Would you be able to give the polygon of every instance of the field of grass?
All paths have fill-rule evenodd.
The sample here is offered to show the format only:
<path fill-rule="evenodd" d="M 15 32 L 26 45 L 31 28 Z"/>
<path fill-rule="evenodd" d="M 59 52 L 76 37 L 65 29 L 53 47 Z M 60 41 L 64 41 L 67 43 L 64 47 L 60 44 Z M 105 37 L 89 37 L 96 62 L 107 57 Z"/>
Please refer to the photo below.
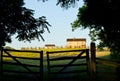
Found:
<path fill-rule="evenodd" d="M 97 79 L 96 77 L 97 81 L 119 81 L 117 75 L 116 71 L 117 73 L 116 69 L 117 65 L 116 64 L 118 63 L 115 63 L 111 61 L 112 62 L 103 61 L 103 64 L 97 64 L 97 76 L 96 74 Z M 96 57 L 99 58 L 105 59 L 108 60 L 114 60 L 112 59 L 111 59 L 110 52 L 108 51 L 99 51 L 97 52 L 96 53 Z M 99 60 L 96 61 L 99 62 Z"/>
<path fill-rule="evenodd" d="M 109 59 L 110 59 L 110 52 L 108 51 L 96 51 L 96 57 L 104 58 Z"/>
<path fill-rule="evenodd" d="M 47 67 L 46 56 L 46 52 L 49 51 L 54 51 L 69 50 L 78 50 L 80 49 L 75 49 L 61 48 L 57 48 L 53 49 L 40 49 L 43 50 L 44 54 L 44 78 L 46 81 L 47 75 Z M 22 52 L 23 53 L 15 52 L 10 52 L 12 55 L 13 56 L 26 57 L 31 58 L 32 57 L 39 58 L 40 57 L 39 53 L 34 53 L 36 54 L 32 53 L 28 53 Z M 110 59 L 110 52 L 108 51 L 97 51 L 96 54 L 97 57 L 101 58 Z M 30 60 L 18 59 L 20 62 L 26 64 L 38 65 L 41 63 L 37 60 Z M 23 67 L 17 66 L 4 65 L 4 69 L 9 69 L 18 70 L 25 71 L 25 69 Z M 2 59 L 4 59 L 4 61 L 9 61 L 16 62 L 14 61 L 13 60 L 13 59 L 7 57 Z M 69 53 L 65 53 L 62 55 L 67 55 L 74 56 L 75 54 L 76 53 L 71 53 L 67 54 Z M 38 68 L 29 68 L 32 69 L 33 71 L 37 71 L 40 69 Z M 54 56 L 53 54 L 53 57 L 57 57 L 61 55 L 62 54 L 58 54 Z M 66 61 L 61 61 L 58 63 L 64 63 L 68 61 Z M 81 67 L 81 69 L 85 68 L 87 67 Z M 104 80 L 103 80 L 104 78 L 102 80 L 98 80 L 100 81 L 106 81 Z M 59 62 L 57 62 L 52 63 L 55 64 Z M 88 81 L 84 79 L 83 81 Z M 109 80 L 112 81 L 116 81 L 114 80 Z M 102 70 L 107 71 L 105 69 Z M 87 75 L 82 74 L 85 76 Z M 80 69 L 78 66 L 77 69 L 79 68 Z M 36 50 L 39 51 L 41 50 Z M 4 55 L 6 55 L 5 53 Z"/>

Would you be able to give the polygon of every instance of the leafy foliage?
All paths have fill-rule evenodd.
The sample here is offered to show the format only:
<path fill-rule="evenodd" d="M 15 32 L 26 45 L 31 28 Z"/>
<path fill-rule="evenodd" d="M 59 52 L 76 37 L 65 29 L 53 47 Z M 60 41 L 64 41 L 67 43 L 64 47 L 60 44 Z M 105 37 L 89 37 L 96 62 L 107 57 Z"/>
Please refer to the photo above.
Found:
<path fill-rule="evenodd" d="M 9 46 L 5 46 L 4 49 L 10 49 L 15 50 L 15 49 Z"/>
<path fill-rule="evenodd" d="M 78 14 L 77 18 L 78 17 L 72 24 L 72 28 L 75 29 L 79 27 L 85 28 L 89 28 L 91 30 L 95 32 L 97 32 L 95 37 L 97 36 L 97 39 L 99 39 L 107 46 L 112 50 L 110 51 L 116 51 L 120 52 L 119 50 L 120 46 L 120 39 L 119 41 L 120 35 L 120 23 L 119 25 L 120 14 L 119 10 L 120 10 L 119 0 L 92 0 L 93 1 L 89 0 L 85 0 L 85 5 L 81 8 L 79 10 Z M 93 36 L 92 34 L 91 36 Z"/>
<path fill-rule="evenodd" d="M 35 39 L 36 37 L 39 41 L 41 37 L 42 39 L 43 41 L 44 39 L 41 34 L 44 33 L 45 30 L 43 29 L 45 28 L 49 31 L 48 26 L 49 26 L 51 25 L 47 22 L 45 17 L 44 16 L 37 18 L 39 19 L 34 18 L 34 10 L 28 9 L 25 7 L 24 8 L 24 4 L 23 0 L 1 0 L 0 3 L 0 47 L 5 45 L 6 42 L 12 42 L 11 37 L 12 36 L 16 34 L 18 36 L 16 37 L 19 41 L 23 41 L 23 40 L 27 41 L 31 42 L 30 41 Z"/>
<path fill-rule="evenodd" d="M 68 8 L 72 6 L 74 7 L 77 1 L 80 1 L 78 0 L 58 0 L 57 5 L 61 5 L 60 6 L 67 9 Z"/>
<path fill-rule="evenodd" d="M 97 49 L 99 49 L 99 51 L 103 51 L 104 49 L 104 47 L 106 47 L 104 43 L 102 42 L 104 41 L 99 41 L 101 42 L 97 45 Z"/>
<path fill-rule="evenodd" d="M 57 0 L 57 1 L 56 5 L 60 5 L 62 8 L 66 8 L 67 9 L 71 7 L 75 7 L 77 2 L 80 0 Z M 43 1 L 44 2 L 49 0 L 37 0 L 39 1 Z"/>

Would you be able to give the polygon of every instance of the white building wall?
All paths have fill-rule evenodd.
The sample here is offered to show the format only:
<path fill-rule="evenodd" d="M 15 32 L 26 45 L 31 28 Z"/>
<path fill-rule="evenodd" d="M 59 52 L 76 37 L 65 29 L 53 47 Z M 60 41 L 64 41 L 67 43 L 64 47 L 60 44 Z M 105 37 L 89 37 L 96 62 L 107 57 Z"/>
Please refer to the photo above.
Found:
<path fill-rule="evenodd" d="M 68 41 L 67 43 L 67 47 L 74 48 L 85 48 L 86 46 L 86 42 L 84 41 Z"/>

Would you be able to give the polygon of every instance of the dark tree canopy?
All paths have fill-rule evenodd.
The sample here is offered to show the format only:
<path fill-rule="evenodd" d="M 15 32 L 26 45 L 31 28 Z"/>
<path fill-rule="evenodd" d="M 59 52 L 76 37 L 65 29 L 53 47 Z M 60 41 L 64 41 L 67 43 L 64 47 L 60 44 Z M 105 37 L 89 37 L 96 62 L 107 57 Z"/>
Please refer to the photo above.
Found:
<path fill-rule="evenodd" d="M 72 23 L 73 28 L 81 27 L 86 28 L 95 29 L 93 30 L 99 32 L 97 33 L 98 39 L 102 40 L 104 43 L 105 44 L 112 49 L 119 50 L 120 46 L 120 25 L 119 21 L 120 17 L 120 1 L 118 0 L 85 0 L 85 5 L 81 8 L 79 9 L 78 18 L 73 24 Z"/>
<path fill-rule="evenodd" d="M 47 22 L 45 17 L 44 16 L 37 18 L 39 19 L 34 18 L 34 11 L 30 9 L 28 9 L 25 7 L 24 6 L 24 0 L 1 0 L 0 3 L 0 47 L 5 45 L 6 42 L 11 42 L 12 40 L 11 41 L 11 36 L 16 35 L 18 36 L 16 38 L 20 41 L 30 41 L 35 39 L 36 37 L 39 41 L 41 37 L 43 41 L 44 40 L 41 34 L 44 33 L 44 29 L 45 27 L 48 31 L 49 32 L 48 26 L 49 26 L 51 25 Z"/>

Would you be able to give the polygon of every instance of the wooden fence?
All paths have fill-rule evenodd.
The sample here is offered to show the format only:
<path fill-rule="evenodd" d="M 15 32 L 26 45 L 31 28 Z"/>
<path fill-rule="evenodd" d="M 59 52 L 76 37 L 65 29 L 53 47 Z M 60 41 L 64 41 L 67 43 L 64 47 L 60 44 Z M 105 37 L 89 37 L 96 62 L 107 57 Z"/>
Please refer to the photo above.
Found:
<path fill-rule="evenodd" d="M 16 79 L 14 80 L 24 78 L 25 81 L 25 79 L 29 79 L 29 81 L 30 81 L 34 79 L 36 81 L 41 80 L 39 81 L 43 81 L 43 51 L 32 51 L 18 50 L 2 49 L 1 48 L 0 65 L 0 74 L 1 80 L 5 81 L 6 78 L 11 78 L 8 80 L 12 79 L 10 80 L 13 81 L 14 77 Z M 34 54 L 32 53 L 36 54 L 33 56 L 37 56 L 36 55 L 40 57 L 29 57 L 31 53 Z M 31 63 L 30 59 L 31 60 L 35 60 L 33 61 L 38 63 L 33 63 L 35 64 Z M 9 67 L 5 68 L 6 64 L 8 66 L 9 64 Z M 28 62 L 27 63 L 29 64 L 26 64 L 26 61 L 30 61 Z M 36 69 L 37 68 L 36 72 L 35 70 L 31 70 L 34 69 Z M 9 69 L 10 68 L 12 69 Z M 12 76 L 13 75 L 15 76 Z M 24 77 L 21 77 L 22 76 Z"/>
<path fill-rule="evenodd" d="M 59 81 L 57 80 L 64 81 L 68 80 L 71 81 L 77 81 L 81 79 L 83 75 L 80 76 L 81 73 L 85 73 L 88 75 L 84 75 L 88 77 L 86 78 L 89 78 L 90 72 L 90 64 L 89 53 L 89 49 L 83 49 L 81 50 L 76 50 L 60 51 L 55 51 L 49 52 L 48 50 L 47 55 L 48 71 L 48 78 L 49 76 L 48 80 L 51 81 Z"/>
<path fill-rule="evenodd" d="M 115 60 L 105 59 L 98 57 L 96 57 L 96 48 L 95 43 L 91 43 L 91 68 L 92 66 L 91 70 L 92 72 L 92 76 L 91 77 L 92 81 L 104 81 L 102 80 L 107 81 L 120 81 L 120 61 Z"/>
<path fill-rule="evenodd" d="M 24 79 L 24 80 L 28 79 L 29 77 L 29 81 L 31 80 L 33 81 L 32 77 L 33 79 L 34 77 L 34 81 L 39 81 L 37 80 L 43 81 L 44 74 L 43 73 L 43 60 L 46 60 L 44 59 L 43 58 L 43 51 L 32 51 L 18 50 L 2 49 L 0 52 L 1 52 L 0 61 L 0 76 L 2 77 L 3 81 L 5 81 L 5 78 L 9 76 L 10 79 L 11 77 L 17 79 L 23 78 L 21 75 L 23 75 L 26 79 Z M 89 78 L 90 72 L 90 64 L 89 53 L 89 49 L 82 49 L 80 50 L 76 50 L 58 51 L 48 51 L 46 52 L 47 56 L 48 74 L 47 80 L 52 80 L 49 78 L 53 78 L 52 77 L 48 75 L 56 74 L 54 75 L 61 74 L 59 78 L 63 77 L 63 76 L 68 76 L 70 80 L 70 76 L 73 76 L 74 73 L 75 77 L 77 75 L 76 79 L 81 78 L 79 74 L 83 73 L 87 74 L 87 78 Z M 31 69 L 31 67 L 40 69 L 36 73 L 35 69 L 33 70 Z M 7 68 L 4 67 L 7 65 L 9 65 L 9 67 Z M 36 63 L 30 63 L 34 61 Z M 31 52 L 33 56 L 34 55 L 33 57 L 31 56 Z M 18 76 L 17 78 L 15 75 L 18 75 Z M 64 77 L 64 79 L 67 78 L 65 77 Z M 55 72 L 56 70 L 58 72 Z M 74 78 L 72 77 L 71 77 L 72 79 Z M 58 65 L 53 65 L 56 64 Z M 53 77 L 56 78 L 58 77 Z M 22 71 L 21 69 L 22 67 Z M 53 70 L 51 70 L 52 68 Z M 55 71 L 53 72 L 51 71 Z M 8 76 L 6 76 L 7 74 Z M 13 76 L 11 76 L 12 74 Z M 19 77 L 19 75 L 21 76 Z M 27 78 L 26 77 L 27 74 Z M 56 81 L 56 79 L 54 80 Z M 12 79 L 11 81 L 13 81 Z M 38 62 L 40 63 L 37 63 Z M 26 64 L 27 63 L 29 64 Z M 54 64 L 51 64 L 52 63 Z"/>
<path fill-rule="evenodd" d="M 43 59 L 48 62 L 47 63 L 47 70 L 45 69 L 48 74 L 47 80 L 57 81 L 58 80 L 65 81 L 68 79 L 72 81 L 79 81 L 77 80 L 81 81 L 83 75 L 84 73 L 84 78 L 87 78 L 88 80 L 91 79 L 91 81 L 103 81 L 101 77 L 106 81 L 120 81 L 119 79 L 120 75 L 120 62 L 106 59 L 98 58 L 96 56 L 96 48 L 95 43 L 91 43 L 91 46 L 90 50 L 88 49 L 75 50 L 59 51 L 47 51 L 46 53 L 47 57 L 47 61 L 45 57 L 45 60 L 43 57 L 43 51 L 33 51 L 17 50 L 1 49 L 0 52 L 1 52 L 0 57 L 0 80 L 2 80 L 2 78 L 7 77 L 4 75 L 8 74 L 12 75 L 13 74 L 25 74 L 29 75 L 27 77 L 31 80 L 33 81 L 30 77 L 34 77 L 34 81 L 35 81 L 39 80 L 40 81 L 44 81 L 43 78 L 43 68 L 46 68 L 44 67 L 43 66 Z M 32 57 L 28 57 L 30 56 L 29 54 L 31 53 L 36 55 Z M 7 65 L 11 65 L 11 67 L 5 68 L 3 68 Z M 35 62 L 36 63 L 31 63 L 32 61 L 30 60 L 38 60 L 33 62 Z M 26 54 L 26 57 L 21 55 L 23 54 L 22 53 Z M 29 62 L 28 64 L 26 64 L 26 61 L 30 61 Z M 111 76 L 113 73 L 113 77 L 109 77 L 110 74 Z M 22 70 L 21 72 L 21 68 L 24 68 L 23 72 Z M 15 55 L 17 52 L 17 56 Z M 109 75 L 108 76 L 104 76 L 107 75 Z M 13 53 L 16 52 L 15 54 Z M 7 69 L 10 68 L 12 69 Z M 35 69 L 37 68 L 38 70 Z M 19 55 L 20 53 L 20 57 Z M 113 70 L 114 68 L 114 72 Z M 82 72 L 82 76 L 81 74 Z M 21 78 L 20 76 L 19 78 Z M 4 79 L 3 81 L 5 81 Z M 36 56 L 38 57 L 35 57 Z M 86 76 L 88 77 L 85 77 Z M 107 77 L 109 78 L 106 78 Z"/>

